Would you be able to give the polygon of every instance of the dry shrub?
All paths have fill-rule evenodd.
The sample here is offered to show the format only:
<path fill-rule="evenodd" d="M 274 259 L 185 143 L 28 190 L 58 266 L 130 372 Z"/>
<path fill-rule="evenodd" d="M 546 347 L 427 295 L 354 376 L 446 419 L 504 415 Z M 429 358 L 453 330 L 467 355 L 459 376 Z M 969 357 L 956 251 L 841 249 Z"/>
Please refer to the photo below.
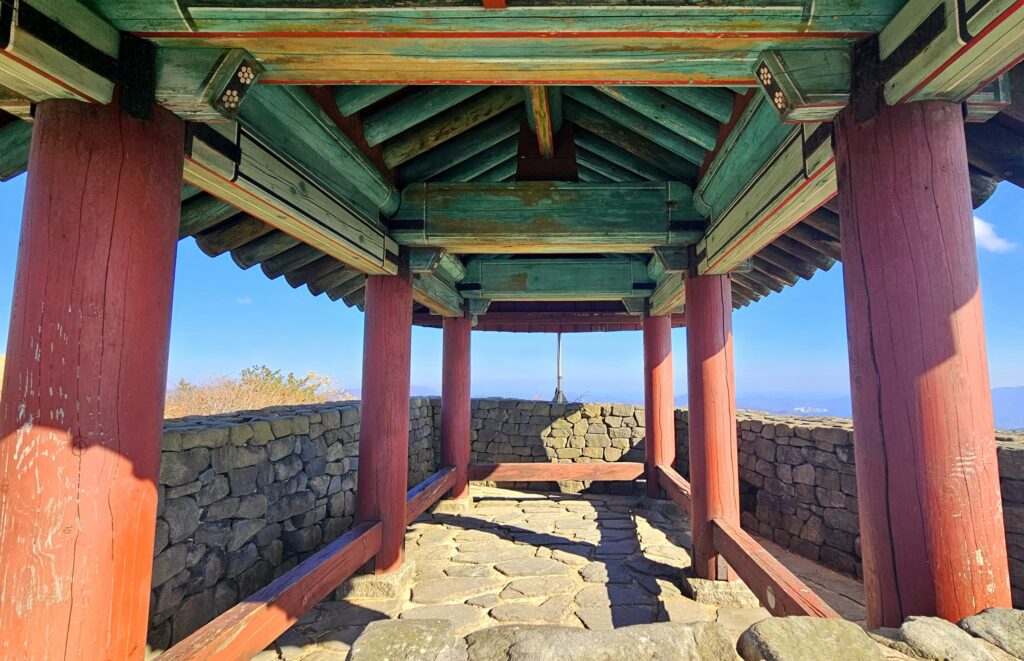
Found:
<path fill-rule="evenodd" d="M 221 376 L 196 384 L 182 380 L 166 394 L 165 418 L 174 418 L 187 416 L 208 415 L 276 406 L 294 405 L 356 399 L 352 394 L 337 388 L 332 378 L 311 372 L 304 377 L 296 377 L 292 372 L 285 375 L 279 370 L 272 370 L 264 364 L 244 369 L 237 378 Z"/>

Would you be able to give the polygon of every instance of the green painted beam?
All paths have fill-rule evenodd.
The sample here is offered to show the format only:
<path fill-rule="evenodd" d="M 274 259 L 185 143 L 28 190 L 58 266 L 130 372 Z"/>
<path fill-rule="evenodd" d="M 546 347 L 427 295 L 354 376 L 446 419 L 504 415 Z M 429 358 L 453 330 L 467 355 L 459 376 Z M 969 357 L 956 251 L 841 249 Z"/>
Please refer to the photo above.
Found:
<path fill-rule="evenodd" d="M 180 198 L 182 203 L 203 193 L 204 192 L 200 189 L 187 183 L 183 183 Z"/>
<path fill-rule="evenodd" d="M 614 183 L 611 179 L 589 168 L 582 164 L 577 164 L 578 178 L 580 182 L 593 183 Z"/>
<path fill-rule="evenodd" d="M 488 182 L 505 182 L 513 179 L 516 174 L 518 165 L 517 158 L 514 153 L 512 157 L 472 179 L 473 182 L 487 183 Z"/>
<path fill-rule="evenodd" d="M 470 158 L 457 164 L 433 177 L 434 180 L 455 183 L 472 181 L 479 176 L 515 157 L 518 151 L 518 136 L 511 136 L 484 150 Z"/>
<path fill-rule="evenodd" d="M 280 254 L 300 244 L 298 240 L 281 231 L 273 231 L 235 249 L 231 252 L 233 261 L 241 268 L 247 269 L 265 260 Z"/>
<path fill-rule="evenodd" d="M 412 276 L 413 300 L 428 308 L 432 313 L 447 317 L 461 317 L 464 313 L 464 300 L 455 286 L 437 273 L 417 273 Z"/>
<path fill-rule="evenodd" d="M 706 154 L 704 149 L 644 115 L 591 88 L 566 88 L 563 93 L 570 98 L 639 135 L 698 166 L 702 165 Z"/>
<path fill-rule="evenodd" d="M 653 181 L 669 181 L 673 177 L 660 168 L 642 159 L 597 135 L 582 129 L 575 132 L 574 137 L 576 145 L 620 167 L 628 170 L 641 178 Z"/>
<path fill-rule="evenodd" d="M 32 131 L 32 124 L 16 120 L 8 123 L 0 128 L 0 181 L 7 181 L 27 170 Z"/>
<path fill-rule="evenodd" d="M 435 116 L 412 129 L 405 132 L 384 144 L 382 154 L 388 167 L 396 167 L 464 133 L 514 106 L 521 104 L 523 99 L 522 90 L 517 87 L 496 87 L 479 94 L 455 106 L 448 112 Z"/>
<path fill-rule="evenodd" d="M 250 92 L 240 114 L 240 123 L 264 140 L 278 155 L 286 158 L 328 191 L 352 204 L 369 216 L 376 219 L 378 212 L 389 217 L 397 208 L 399 197 L 396 189 L 368 158 L 303 89 L 291 87 L 260 85 Z"/>
<path fill-rule="evenodd" d="M 523 113 L 521 108 L 512 108 L 468 131 L 432 149 L 408 162 L 399 169 L 399 176 L 407 183 L 427 181 L 446 169 L 457 165 L 486 149 L 509 137 L 518 135 L 521 127 Z"/>
<path fill-rule="evenodd" d="M 625 168 L 621 167 L 594 153 L 577 144 L 576 157 L 578 163 L 604 175 L 615 182 L 636 182 L 646 180 L 645 178 Z"/>
<path fill-rule="evenodd" d="M 486 89 L 486 86 L 470 86 L 437 86 L 420 89 L 366 116 L 363 121 L 364 135 L 370 146 L 375 146 L 447 110 Z"/>
<path fill-rule="evenodd" d="M 306 244 L 300 244 L 262 262 L 261 268 L 266 276 L 271 279 L 275 279 L 286 273 L 290 272 L 323 257 L 324 253 L 318 249 Z"/>
<path fill-rule="evenodd" d="M 391 222 L 391 236 L 402 245 L 423 247 L 444 247 L 454 253 L 515 253 L 596 252 L 625 253 L 648 252 L 655 246 L 694 242 L 703 235 L 703 220 L 692 208 L 690 187 L 677 182 L 648 182 L 617 185 L 555 182 L 520 182 L 511 184 L 412 184 L 404 189 L 402 206 Z"/>
<path fill-rule="evenodd" d="M 189 199 L 182 204 L 179 225 L 179 239 L 194 235 L 207 230 L 223 222 L 240 213 L 238 208 L 212 195 L 203 193 Z"/>
<path fill-rule="evenodd" d="M 566 117 L 581 129 L 593 134 L 640 159 L 666 172 L 671 180 L 690 182 L 696 179 L 698 172 L 697 166 L 690 161 L 685 159 L 582 104 L 567 98 L 565 105 Z"/>
<path fill-rule="evenodd" d="M 647 117 L 684 138 L 707 150 L 712 150 L 716 146 L 718 134 L 718 125 L 714 120 L 699 112 L 652 88 L 617 86 L 596 86 L 595 89 Z"/>
<path fill-rule="evenodd" d="M 459 291 L 468 299 L 557 301 L 562 300 L 616 300 L 649 295 L 655 285 L 648 276 L 645 261 L 633 256 L 602 256 L 595 257 L 550 259 L 532 258 L 507 259 L 487 257 L 469 259 L 466 264 L 466 276 L 458 286 Z"/>
<path fill-rule="evenodd" d="M 404 85 L 348 85 L 337 88 L 334 94 L 335 103 L 341 113 L 345 116 L 349 116 L 359 112 L 377 102 L 404 88 Z"/>
<path fill-rule="evenodd" d="M 685 274 L 676 272 L 665 272 L 659 280 L 656 287 L 650 297 L 649 304 L 649 314 L 656 316 L 667 315 L 679 311 L 685 301 Z"/>
<path fill-rule="evenodd" d="M 683 86 L 666 86 L 657 88 L 659 91 L 675 99 L 721 123 L 727 123 L 731 118 L 733 109 L 734 95 L 727 90 L 707 87 Z"/>

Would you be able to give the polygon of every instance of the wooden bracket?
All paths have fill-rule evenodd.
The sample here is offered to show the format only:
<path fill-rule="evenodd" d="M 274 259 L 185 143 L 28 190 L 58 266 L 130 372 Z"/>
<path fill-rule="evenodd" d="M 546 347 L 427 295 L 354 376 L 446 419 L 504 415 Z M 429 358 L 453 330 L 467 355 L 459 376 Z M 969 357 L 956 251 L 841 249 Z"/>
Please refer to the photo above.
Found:
<path fill-rule="evenodd" d="M 156 82 L 156 101 L 182 117 L 196 121 L 219 121 L 235 119 L 248 93 L 254 86 L 265 69 L 246 51 L 240 49 L 222 50 L 164 47 L 157 50 Z"/>
<path fill-rule="evenodd" d="M 829 121 L 848 104 L 850 99 L 851 71 L 850 53 L 847 48 L 840 49 L 801 51 L 770 51 L 765 53 L 754 68 L 761 89 L 785 123 L 795 123 Z"/>

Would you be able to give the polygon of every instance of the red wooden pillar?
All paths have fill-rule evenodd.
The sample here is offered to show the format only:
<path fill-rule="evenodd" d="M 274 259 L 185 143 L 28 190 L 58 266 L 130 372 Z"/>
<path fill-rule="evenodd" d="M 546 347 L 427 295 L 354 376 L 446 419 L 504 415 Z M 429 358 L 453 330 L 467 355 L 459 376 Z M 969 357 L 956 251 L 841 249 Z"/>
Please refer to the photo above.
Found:
<path fill-rule="evenodd" d="M 855 451 L 868 627 L 897 626 L 909 615 L 938 615 L 953 622 L 991 606 L 1010 606 L 1010 591 L 972 215 L 962 111 L 960 105 L 938 101 L 883 107 L 875 119 L 859 125 L 850 111 L 842 112 L 836 123 L 842 241 L 852 393 L 856 435 Z"/>
<path fill-rule="evenodd" d="M 407 274 L 391 276 L 368 276 L 366 286 L 361 418 L 357 491 L 357 515 L 360 520 L 378 520 L 382 522 L 382 545 L 375 562 L 375 573 L 387 573 L 401 567 L 405 529 L 408 462 L 412 291 L 411 280 Z"/>
<path fill-rule="evenodd" d="M 694 551 L 693 565 L 696 576 L 703 579 L 732 580 L 737 577 L 713 547 L 711 520 L 722 519 L 739 527 L 739 502 L 738 463 L 731 321 L 731 289 L 729 275 L 711 275 L 687 278 L 686 295 L 689 403 L 689 448 L 692 535 Z"/>
<path fill-rule="evenodd" d="M 183 157 L 184 123 L 159 107 L 148 122 L 130 119 L 116 105 L 93 106 L 71 101 L 43 101 L 36 108 L 4 380 L 0 406 L 0 658 L 140 659 L 144 654 L 147 632 L 172 290 Z"/>
<path fill-rule="evenodd" d="M 675 461 L 675 434 L 671 326 L 671 316 L 645 316 L 643 323 L 645 409 L 645 472 L 648 498 L 659 498 L 661 494 L 656 466 L 673 466 Z"/>
<path fill-rule="evenodd" d="M 451 498 L 464 499 L 469 497 L 467 470 L 470 458 L 470 424 L 471 420 L 470 367 L 471 320 L 465 317 L 451 317 L 443 320 L 443 352 L 441 418 L 441 444 L 442 464 L 454 466 L 456 470 L 456 481 L 450 493 Z"/>

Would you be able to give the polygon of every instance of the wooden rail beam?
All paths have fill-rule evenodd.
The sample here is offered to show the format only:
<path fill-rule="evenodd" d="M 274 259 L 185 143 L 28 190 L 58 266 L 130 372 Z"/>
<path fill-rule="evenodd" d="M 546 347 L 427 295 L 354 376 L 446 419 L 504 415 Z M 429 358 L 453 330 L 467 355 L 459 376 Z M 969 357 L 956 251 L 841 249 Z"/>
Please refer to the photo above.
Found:
<path fill-rule="evenodd" d="M 390 102 L 380 109 L 363 117 L 364 134 L 369 145 L 375 146 L 447 110 L 484 90 L 486 86 L 435 86 L 420 88 L 394 102 Z"/>
<path fill-rule="evenodd" d="M 468 470 L 469 479 L 475 481 L 520 482 L 553 481 L 571 480 L 578 481 L 631 481 L 643 476 L 645 464 L 634 462 L 555 464 L 544 462 L 537 463 L 514 463 L 470 464 Z"/>
<path fill-rule="evenodd" d="M 691 505 L 691 487 L 688 481 L 683 478 L 679 473 L 669 466 L 659 465 L 657 468 L 657 479 L 659 484 L 669 498 L 675 502 L 682 512 L 689 516 Z"/>
<path fill-rule="evenodd" d="M 455 486 L 456 478 L 456 469 L 452 466 L 445 466 L 408 491 L 406 511 L 406 525 L 410 524 Z"/>
<path fill-rule="evenodd" d="M 553 157 L 555 152 L 554 135 L 557 131 L 561 120 L 560 93 L 556 90 L 555 94 L 550 94 L 548 86 L 534 85 L 527 88 L 526 100 L 528 108 L 527 120 L 537 139 L 539 152 L 542 158 L 549 159 Z"/>
<path fill-rule="evenodd" d="M 161 661 L 192 661 L 196 659 L 217 659 L 225 661 L 243 661 L 257 655 L 289 628 L 307 611 L 323 599 L 374 556 L 380 548 L 382 527 L 379 522 L 367 521 L 357 525 L 298 565 L 201 628 L 160 656 Z"/>
<path fill-rule="evenodd" d="M 829 618 L 840 618 L 841 616 L 736 524 L 720 519 L 713 519 L 711 523 L 714 547 L 736 571 L 747 586 L 752 590 L 764 607 L 776 616 L 807 616 Z"/>

